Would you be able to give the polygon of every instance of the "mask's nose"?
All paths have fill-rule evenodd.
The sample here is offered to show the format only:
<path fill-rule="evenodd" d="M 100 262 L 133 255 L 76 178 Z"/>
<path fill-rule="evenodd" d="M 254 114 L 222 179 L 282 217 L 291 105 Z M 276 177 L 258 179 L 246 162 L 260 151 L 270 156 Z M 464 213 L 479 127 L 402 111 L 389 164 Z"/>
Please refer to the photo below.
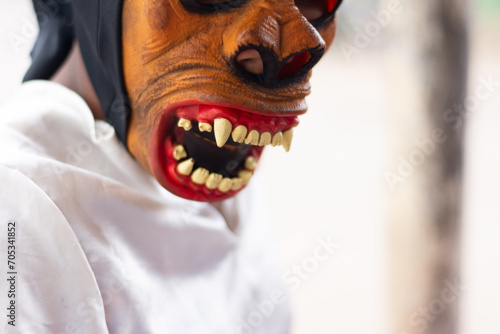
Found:
<path fill-rule="evenodd" d="M 284 78 L 292 76 L 300 70 L 306 64 L 307 64 L 311 57 L 311 52 L 307 51 L 289 57 L 283 65 L 282 65 L 278 74 L 278 78 Z M 315 65 L 313 64 L 311 67 Z"/>
<path fill-rule="evenodd" d="M 258 0 L 257 5 L 237 22 L 230 25 L 224 34 L 224 55 L 235 68 L 238 75 L 254 81 L 268 87 L 281 86 L 294 83 L 310 70 L 321 58 L 325 50 L 325 43 L 319 33 L 302 15 L 295 6 L 285 5 L 286 1 L 278 1 Z"/>

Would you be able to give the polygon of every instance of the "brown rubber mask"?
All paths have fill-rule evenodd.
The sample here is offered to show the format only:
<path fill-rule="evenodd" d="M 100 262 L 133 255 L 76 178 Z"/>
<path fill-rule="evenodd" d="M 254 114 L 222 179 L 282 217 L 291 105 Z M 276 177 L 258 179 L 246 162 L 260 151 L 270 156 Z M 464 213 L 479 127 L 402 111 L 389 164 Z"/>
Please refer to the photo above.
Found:
<path fill-rule="evenodd" d="M 309 94 L 309 72 L 333 41 L 335 33 L 335 13 L 341 1 L 335 0 L 123 0 L 72 0 L 62 3 L 43 0 L 32 0 L 41 28 L 32 55 L 32 64 L 24 80 L 49 79 L 63 63 L 76 36 L 88 72 L 106 118 L 115 129 L 118 137 L 144 168 L 148 171 L 169 191 L 184 198 L 205 201 L 215 201 L 233 196 L 248 183 L 255 169 L 264 146 L 282 146 L 289 151 L 294 127 L 298 124 L 297 116 L 306 112 L 305 96 Z"/>
<path fill-rule="evenodd" d="M 127 140 L 129 150 L 144 168 L 154 175 L 161 185 L 174 194 L 191 200 L 216 201 L 233 196 L 249 182 L 265 146 L 282 146 L 289 151 L 294 127 L 298 125 L 298 116 L 306 111 L 305 97 L 310 93 L 309 79 L 311 70 L 333 41 L 336 26 L 335 12 L 341 2 L 333 0 L 180 0 L 124 0 L 123 13 L 123 64 L 125 84 L 131 103 L 131 116 Z"/>

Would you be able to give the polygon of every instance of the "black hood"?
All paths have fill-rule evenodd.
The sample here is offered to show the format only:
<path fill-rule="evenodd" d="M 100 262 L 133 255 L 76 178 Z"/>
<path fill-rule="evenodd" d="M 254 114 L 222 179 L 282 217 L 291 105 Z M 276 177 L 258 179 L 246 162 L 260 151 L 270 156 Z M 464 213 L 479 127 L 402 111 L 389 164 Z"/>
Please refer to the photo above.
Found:
<path fill-rule="evenodd" d="M 32 63 L 23 80 L 50 79 L 60 67 L 69 54 L 75 38 L 78 40 L 87 71 L 101 104 L 105 116 L 108 122 L 114 127 L 118 137 L 125 144 L 130 112 L 130 106 L 124 83 L 122 62 L 121 21 L 123 0 L 33 0 L 35 10 L 40 28 L 39 35 L 31 54 L 32 58 Z"/>

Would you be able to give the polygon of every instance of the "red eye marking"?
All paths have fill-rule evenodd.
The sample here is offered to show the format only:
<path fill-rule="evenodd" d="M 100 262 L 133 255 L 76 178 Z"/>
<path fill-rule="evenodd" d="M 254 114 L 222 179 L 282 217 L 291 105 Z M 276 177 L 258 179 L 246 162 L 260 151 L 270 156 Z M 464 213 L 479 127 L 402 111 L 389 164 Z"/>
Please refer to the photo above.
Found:
<path fill-rule="evenodd" d="M 338 1 L 339 0 L 325 0 L 327 1 L 327 5 L 328 13 L 332 12 L 336 5 Z"/>
<path fill-rule="evenodd" d="M 304 17 L 311 22 L 319 20 L 332 13 L 333 11 L 341 0 L 295 0 L 295 4 Z"/>

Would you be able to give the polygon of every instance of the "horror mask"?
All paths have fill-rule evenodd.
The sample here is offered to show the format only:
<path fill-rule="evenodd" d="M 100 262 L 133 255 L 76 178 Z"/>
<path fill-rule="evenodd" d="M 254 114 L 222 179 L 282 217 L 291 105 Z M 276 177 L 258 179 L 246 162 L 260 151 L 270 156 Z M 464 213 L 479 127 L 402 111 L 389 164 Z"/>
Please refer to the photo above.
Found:
<path fill-rule="evenodd" d="M 124 79 L 131 105 L 131 115 L 127 140 L 128 149 L 144 168 L 154 175 L 161 185 L 174 194 L 191 200 L 216 201 L 233 196 L 250 181 L 265 146 L 282 146 L 286 151 L 290 150 L 294 127 L 298 125 L 298 116 L 306 111 L 305 97 L 310 93 L 309 79 L 311 70 L 333 41 L 335 30 L 335 13 L 340 1 L 333 0 L 196 0 L 124 0 L 122 23 Z"/>
<path fill-rule="evenodd" d="M 310 93 L 309 78 L 313 67 L 332 43 L 336 28 L 335 13 L 342 0 L 69 0 L 61 1 L 33 0 L 40 27 L 39 36 L 32 52 L 32 65 L 23 80 L 50 79 L 70 52 L 74 39 L 78 40 L 85 66 L 107 121 L 114 127 L 118 137 L 142 166 L 157 179 L 162 186 L 174 194 L 187 199 L 203 201 L 218 201 L 234 196 L 250 181 L 265 146 L 281 146 L 288 151 L 292 141 L 293 128 L 298 125 L 298 116 L 306 111 L 305 97 Z"/>

